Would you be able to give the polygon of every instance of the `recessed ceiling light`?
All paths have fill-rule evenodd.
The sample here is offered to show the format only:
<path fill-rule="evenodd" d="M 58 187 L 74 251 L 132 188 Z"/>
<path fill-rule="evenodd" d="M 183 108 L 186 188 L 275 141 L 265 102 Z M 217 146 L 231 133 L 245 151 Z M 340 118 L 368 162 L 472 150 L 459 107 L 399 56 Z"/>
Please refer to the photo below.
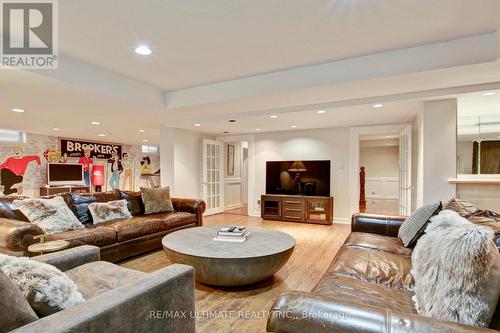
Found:
<path fill-rule="evenodd" d="M 491 96 L 496 94 L 496 92 L 487 92 L 483 93 L 483 96 Z"/>
<path fill-rule="evenodd" d="M 383 104 L 374 104 L 373 107 L 375 108 L 379 108 L 383 106 Z"/>
<path fill-rule="evenodd" d="M 60 128 L 55 128 L 57 127 L 53 128 L 54 131 L 60 131 Z"/>
<path fill-rule="evenodd" d="M 198 123 L 197 123 L 193 125 L 196 127 L 200 127 L 202 125 Z"/>
<path fill-rule="evenodd" d="M 11 110 L 11 111 L 19 113 L 22 113 L 26 111 L 23 109 L 18 108 L 14 108 L 12 109 Z"/>
<path fill-rule="evenodd" d="M 261 129 L 259 128 L 254 129 L 257 131 L 261 131 Z"/>
<path fill-rule="evenodd" d="M 276 115 L 271 115 L 270 118 L 275 119 L 279 117 Z"/>
<path fill-rule="evenodd" d="M 134 50 L 137 54 L 146 56 L 147 55 L 151 55 L 152 53 L 151 49 L 148 47 L 144 45 L 140 45 Z"/>
<path fill-rule="evenodd" d="M 94 125 L 100 125 L 101 123 L 96 121 L 92 121 L 91 124 Z"/>
<path fill-rule="evenodd" d="M 324 110 L 318 110 L 317 113 L 319 114 L 323 114 L 327 112 Z"/>
<path fill-rule="evenodd" d="M 142 133 L 146 131 L 143 129 L 139 129 L 139 133 L 140 132 Z"/>
<path fill-rule="evenodd" d="M 293 128 L 297 128 L 297 126 L 296 125 L 292 125 L 289 127 Z"/>
<path fill-rule="evenodd" d="M 142 142 L 149 142 L 149 140 L 147 139 L 143 139 Z"/>
<path fill-rule="evenodd" d="M 98 134 L 98 136 L 103 137 L 107 136 L 105 135 L 107 134 Z"/>

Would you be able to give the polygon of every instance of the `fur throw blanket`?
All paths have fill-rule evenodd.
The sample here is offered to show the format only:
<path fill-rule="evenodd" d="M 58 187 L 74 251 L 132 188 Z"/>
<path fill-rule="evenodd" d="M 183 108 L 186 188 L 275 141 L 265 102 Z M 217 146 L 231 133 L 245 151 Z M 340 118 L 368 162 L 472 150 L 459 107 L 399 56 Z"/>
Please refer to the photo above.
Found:
<path fill-rule="evenodd" d="M 53 266 L 23 257 L 16 257 L 0 254 L 0 268 L 19 288 L 39 317 L 47 316 L 60 310 L 65 309 L 85 301 L 82 295 L 78 290 L 76 284 L 60 270 Z"/>
<path fill-rule="evenodd" d="M 412 274 L 415 280 L 415 290 L 418 313 L 424 316 L 470 325 L 482 327 L 488 327 L 495 310 L 500 292 L 500 255 L 493 241 L 493 234 L 491 230 L 471 223 L 454 211 L 444 210 L 437 215 L 433 217 L 424 234 L 419 240 L 412 254 Z"/>

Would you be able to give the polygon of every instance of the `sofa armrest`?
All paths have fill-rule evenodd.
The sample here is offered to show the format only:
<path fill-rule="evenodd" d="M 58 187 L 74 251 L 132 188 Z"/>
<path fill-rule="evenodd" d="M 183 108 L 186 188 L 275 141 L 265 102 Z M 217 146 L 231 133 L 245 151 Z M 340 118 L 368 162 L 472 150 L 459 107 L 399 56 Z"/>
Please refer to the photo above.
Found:
<path fill-rule="evenodd" d="M 10 219 L 0 218 L 0 248 L 7 250 L 16 252 L 20 251 L 27 252 L 27 247 L 35 242 L 33 239 L 34 236 L 44 234 L 43 230 L 35 224 L 28 222 L 21 221 Z"/>
<path fill-rule="evenodd" d="M 348 332 L 353 333 L 417 332 L 428 333 L 453 332 L 461 333 L 470 332 L 495 332 L 492 330 L 457 324 L 452 322 L 437 320 L 413 314 L 400 312 L 387 308 L 380 308 L 373 306 L 366 306 L 347 302 L 303 292 L 287 292 L 281 294 L 273 305 L 268 319 L 267 332 L 286 333 L 301 333 L 305 332 L 326 333 Z"/>
<path fill-rule="evenodd" d="M 100 260 L 100 247 L 88 245 L 84 245 L 56 252 L 37 256 L 30 258 L 34 260 L 52 265 L 56 267 L 62 271 L 66 271 L 71 269 L 82 265 L 87 263 Z"/>
<path fill-rule="evenodd" d="M 389 236 L 393 237 L 397 237 L 399 228 L 406 218 L 405 216 L 401 216 L 381 215 L 373 214 L 357 213 L 352 215 L 351 224 L 352 232 L 362 232 L 371 233 Z"/>
<path fill-rule="evenodd" d="M 175 264 L 149 274 L 133 283 L 127 284 L 104 293 L 76 306 L 56 313 L 12 331 L 18 333 L 27 332 L 82 332 L 89 333 L 112 332 L 156 332 L 195 333 L 194 270 L 191 266 Z"/>
<path fill-rule="evenodd" d="M 206 204 L 203 200 L 199 199 L 172 198 L 171 198 L 175 211 L 180 211 L 192 213 L 197 215 L 197 222 L 200 227 L 203 223 L 203 214 L 206 209 Z"/>

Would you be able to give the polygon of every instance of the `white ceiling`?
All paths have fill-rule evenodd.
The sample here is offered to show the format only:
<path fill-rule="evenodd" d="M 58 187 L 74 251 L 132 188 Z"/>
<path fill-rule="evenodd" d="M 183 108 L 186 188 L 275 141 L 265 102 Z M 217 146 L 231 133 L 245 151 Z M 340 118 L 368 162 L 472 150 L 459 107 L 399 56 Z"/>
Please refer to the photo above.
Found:
<path fill-rule="evenodd" d="M 500 60 L 495 63 L 496 47 L 480 34 L 496 31 L 500 26 L 500 0 L 391 0 L 280 0 L 148 1 L 126 0 L 59 0 L 60 70 L 33 73 L 15 70 L 0 71 L 0 101 L 1 127 L 37 133 L 136 144 L 147 138 L 151 144 L 159 144 L 159 127 L 165 125 L 219 135 L 225 131 L 236 133 L 253 133 L 257 127 L 264 131 L 292 130 L 290 125 L 297 125 L 298 129 L 405 122 L 413 118 L 421 100 L 409 102 L 388 102 L 400 98 L 397 94 L 478 84 L 500 82 Z M 225 100 L 212 84 L 188 94 L 193 105 L 169 108 L 168 97 L 184 95 L 178 89 L 303 66 L 454 39 L 473 35 L 474 42 L 485 47 L 460 57 L 440 57 L 435 67 L 418 70 L 408 58 L 400 58 L 402 68 L 407 63 L 410 69 L 391 73 L 392 65 L 381 69 L 379 76 L 358 76 L 363 69 L 346 67 L 346 73 L 332 72 L 341 79 L 352 72 L 355 79 L 309 86 L 297 84 L 284 93 L 278 89 L 278 80 L 258 77 L 250 88 L 227 81 L 223 91 L 240 97 Z M 140 57 L 132 50 L 142 42 L 154 49 L 151 57 Z M 384 102 L 384 108 L 374 109 L 368 103 L 386 95 L 393 96 Z M 333 102 L 322 107 L 329 111 L 323 115 L 316 115 L 318 103 Z M 312 72 L 304 71 L 295 81 L 311 79 Z M 450 45 L 434 45 L 428 49 L 439 52 Z M 26 109 L 24 114 L 9 112 L 14 106 Z M 239 120 L 234 125 L 227 124 L 231 114 Z M 362 61 L 366 67 L 374 67 L 369 57 Z M 271 113 L 280 113 L 279 121 L 268 118 Z M 89 125 L 94 120 L 101 122 L 100 126 Z M 169 91 L 164 101 L 161 91 Z M 356 100 L 347 107 L 342 102 Z M 61 128 L 60 132 L 51 131 L 53 127 Z M 468 42 L 457 42 L 463 47 Z M 107 137 L 97 137 L 102 132 Z"/>
<path fill-rule="evenodd" d="M 159 126 L 147 118 L 141 116 L 141 108 L 127 100 L 90 90 L 58 80 L 20 70 L 5 70 L 0 72 L 0 92 L 1 128 L 22 130 L 28 132 L 58 136 L 133 144 L 142 144 L 142 140 L 148 140 L 152 143 L 159 143 Z M 24 109 L 24 113 L 11 112 L 12 107 Z M 97 126 L 90 123 L 96 120 L 102 124 Z M 145 129 L 145 133 L 140 133 L 138 129 Z M 106 137 L 99 137 L 98 134 L 106 134 Z M 53 128 L 60 128 L 60 131 L 53 131 Z"/>
<path fill-rule="evenodd" d="M 242 116 L 235 118 L 236 123 L 229 123 L 230 118 L 222 119 L 208 119 L 198 122 L 201 126 L 194 126 L 195 123 L 188 121 L 176 123 L 176 127 L 215 135 L 224 135 L 268 132 L 320 128 L 373 125 L 411 122 L 415 117 L 421 108 L 421 102 L 415 101 L 404 101 L 402 102 L 394 102 L 386 104 L 379 108 L 375 108 L 371 105 L 364 105 L 339 108 L 325 109 L 325 114 L 318 114 L 316 110 L 311 110 L 298 112 L 280 113 L 277 118 L 270 118 L 270 115 L 263 115 L 246 117 Z M 291 128 L 291 126 L 296 126 L 296 128 Z"/>
<path fill-rule="evenodd" d="M 139 1 L 135 0 L 65 0 L 59 2 L 60 52 L 108 68 L 167 90 L 254 75 L 266 72 L 347 58 L 496 31 L 500 24 L 500 1 L 496 0 L 359 0 L 216 0 L 212 1 L 172 0 Z M 148 44 L 154 52 L 151 57 L 139 57 L 132 52 L 138 44 Z"/>

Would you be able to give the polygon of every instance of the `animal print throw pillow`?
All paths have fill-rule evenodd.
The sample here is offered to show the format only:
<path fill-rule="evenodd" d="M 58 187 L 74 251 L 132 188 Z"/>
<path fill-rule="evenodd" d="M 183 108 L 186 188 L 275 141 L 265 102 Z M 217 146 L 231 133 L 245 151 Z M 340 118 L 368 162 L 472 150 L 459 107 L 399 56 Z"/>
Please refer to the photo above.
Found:
<path fill-rule="evenodd" d="M 66 231 L 80 229 L 84 228 L 83 224 L 79 221 L 61 196 L 57 196 L 52 198 L 29 198 L 13 201 L 15 207 L 21 211 L 28 219 L 32 223 L 37 225 L 47 234 L 53 234 Z"/>
<path fill-rule="evenodd" d="M 93 223 L 97 224 L 112 220 L 133 217 L 127 207 L 127 200 L 123 199 L 121 200 L 112 201 L 106 202 L 97 202 L 91 203 L 88 207 L 93 219 Z"/>

